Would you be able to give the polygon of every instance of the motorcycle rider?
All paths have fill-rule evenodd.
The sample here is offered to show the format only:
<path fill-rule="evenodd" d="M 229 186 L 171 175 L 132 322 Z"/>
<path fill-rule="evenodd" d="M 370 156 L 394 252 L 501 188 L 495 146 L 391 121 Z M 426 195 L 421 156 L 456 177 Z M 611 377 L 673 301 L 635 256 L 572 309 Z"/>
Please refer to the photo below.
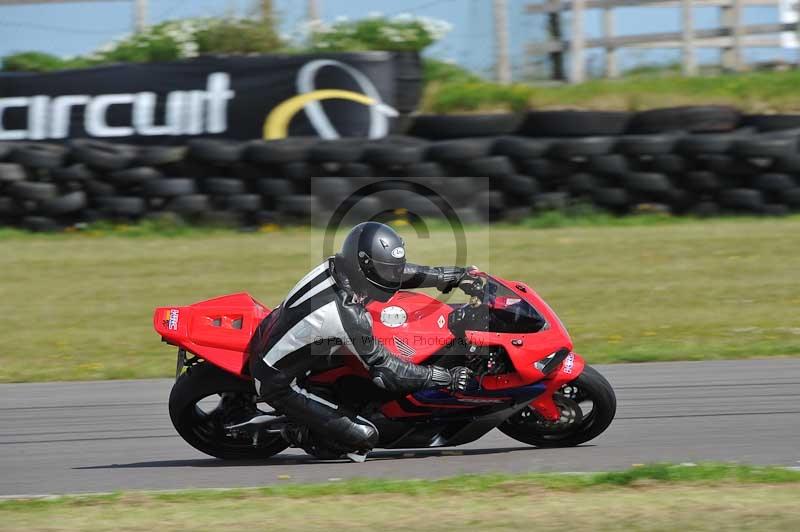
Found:
<path fill-rule="evenodd" d="M 341 251 L 312 270 L 297 283 L 284 300 L 258 327 L 250 347 L 251 372 L 259 395 L 270 405 L 290 418 L 302 422 L 302 426 L 288 426 L 283 432 L 285 439 L 315 455 L 329 448 L 358 462 L 378 443 L 378 430 L 371 422 L 299 387 L 297 380 L 308 374 L 315 355 L 328 355 L 344 344 L 364 364 L 375 384 L 390 392 L 401 394 L 436 387 L 447 387 L 452 391 L 464 391 L 471 376 L 470 369 L 463 367 L 448 369 L 436 366 L 419 366 L 394 356 L 372 333 L 372 319 L 365 307 L 371 300 L 386 302 L 401 288 L 435 287 L 446 293 L 468 277 L 468 270 L 458 267 L 427 267 L 406 263 L 404 241 L 391 227 L 377 222 L 366 222 L 355 226 L 345 238 Z"/>

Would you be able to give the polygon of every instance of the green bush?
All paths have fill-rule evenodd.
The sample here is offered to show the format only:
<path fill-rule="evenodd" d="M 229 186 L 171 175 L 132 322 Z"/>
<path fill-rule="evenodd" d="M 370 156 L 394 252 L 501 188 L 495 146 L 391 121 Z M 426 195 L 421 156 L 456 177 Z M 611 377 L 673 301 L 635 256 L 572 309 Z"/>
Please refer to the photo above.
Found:
<path fill-rule="evenodd" d="M 308 27 L 309 32 L 308 39 L 310 48 L 314 51 L 351 51 L 374 50 L 401 51 L 420 51 L 439 40 L 451 29 L 449 23 L 437 20 L 409 15 L 401 15 L 391 18 L 376 16 L 352 21 L 341 19 L 332 25 L 318 23 Z"/>
<path fill-rule="evenodd" d="M 83 58 L 61 58 L 50 54 L 39 52 L 31 51 L 29 52 L 23 52 L 9 55 L 2 58 L 3 64 L 1 69 L 5 71 L 22 72 L 44 72 L 89 66 L 89 62 Z"/>
<path fill-rule="evenodd" d="M 521 84 L 503 85 L 487 82 L 473 82 L 471 83 L 447 83 L 439 85 L 433 84 L 429 89 L 425 97 L 424 105 L 426 109 L 438 113 L 486 110 L 521 111 L 526 110 L 530 105 L 530 100 L 534 91 L 532 87 Z"/>
<path fill-rule="evenodd" d="M 436 82 L 449 83 L 463 83 L 482 82 L 482 78 L 471 71 L 459 65 L 444 61 L 428 58 L 423 59 L 423 75 L 426 83 Z"/>
<path fill-rule="evenodd" d="M 87 55 L 71 59 L 62 59 L 52 55 L 38 52 L 27 52 L 6 56 L 3 60 L 3 70 L 43 72 L 68 68 L 75 68 L 117 63 L 138 63 L 164 61 L 191 58 L 203 54 L 241 54 L 274 52 L 284 47 L 273 22 L 260 20 L 200 18 L 166 22 L 149 27 L 145 31 L 112 41 Z"/>
<path fill-rule="evenodd" d="M 196 33 L 195 37 L 199 54 L 207 54 L 216 53 L 229 54 L 270 53 L 282 49 L 284 45 L 274 26 L 261 20 L 241 20 L 222 24 L 212 24 Z"/>

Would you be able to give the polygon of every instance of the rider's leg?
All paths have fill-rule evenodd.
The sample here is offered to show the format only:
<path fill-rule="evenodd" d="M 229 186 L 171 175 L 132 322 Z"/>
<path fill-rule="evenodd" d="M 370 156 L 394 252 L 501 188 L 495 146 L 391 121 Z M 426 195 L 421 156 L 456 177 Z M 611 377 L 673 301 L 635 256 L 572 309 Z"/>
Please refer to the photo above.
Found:
<path fill-rule="evenodd" d="M 347 414 L 336 405 L 305 390 L 297 384 L 296 376 L 305 374 L 305 364 L 298 364 L 280 369 L 273 368 L 258 357 L 251 357 L 251 372 L 256 381 L 256 386 L 259 394 L 267 403 L 284 414 L 306 425 L 314 435 L 335 443 L 334 447 L 340 447 L 343 453 L 354 451 L 364 452 L 373 448 L 378 442 L 378 431 L 370 422 L 363 418 Z"/>

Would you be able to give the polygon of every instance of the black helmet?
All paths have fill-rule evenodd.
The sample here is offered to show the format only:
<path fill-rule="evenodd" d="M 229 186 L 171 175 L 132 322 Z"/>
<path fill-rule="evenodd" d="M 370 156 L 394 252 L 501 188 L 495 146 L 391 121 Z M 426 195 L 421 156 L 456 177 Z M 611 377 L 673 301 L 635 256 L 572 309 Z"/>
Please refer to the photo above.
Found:
<path fill-rule="evenodd" d="M 337 258 L 355 293 L 383 302 L 388 301 L 400 288 L 406 261 L 403 239 L 390 227 L 381 223 L 370 221 L 355 226 L 345 238 L 341 251 Z"/>

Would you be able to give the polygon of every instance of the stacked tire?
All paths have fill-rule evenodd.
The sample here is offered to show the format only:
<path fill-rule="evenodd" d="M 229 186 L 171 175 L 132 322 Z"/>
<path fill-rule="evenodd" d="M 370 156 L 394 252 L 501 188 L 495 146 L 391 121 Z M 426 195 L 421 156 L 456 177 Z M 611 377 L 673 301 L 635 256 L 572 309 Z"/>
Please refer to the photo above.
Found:
<path fill-rule="evenodd" d="M 729 107 L 713 106 L 651 110 L 638 113 L 614 112 L 534 111 L 522 114 L 418 115 L 409 126 L 409 135 L 391 135 L 380 140 L 296 138 L 242 142 L 205 138 L 192 139 L 183 146 L 136 146 L 81 139 L 63 145 L 27 142 L 0 143 L 0 223 L 35 230 L 52 230 L 99 220 L 128 223 L 154 217 L 178 218 L 191 223 L 252 227 L 269 223 L 324 224 L 341 218 L 350 223 L 369 217 L 458 217 L 467 223 L 521 219 L 535 212 L 579 209 L 586 205 L 618 214 L 649 212 L 710 216 L 720 214 L 782 215 L 800 210 L 800 118 L 794 115 L 744 116 Z"/>

